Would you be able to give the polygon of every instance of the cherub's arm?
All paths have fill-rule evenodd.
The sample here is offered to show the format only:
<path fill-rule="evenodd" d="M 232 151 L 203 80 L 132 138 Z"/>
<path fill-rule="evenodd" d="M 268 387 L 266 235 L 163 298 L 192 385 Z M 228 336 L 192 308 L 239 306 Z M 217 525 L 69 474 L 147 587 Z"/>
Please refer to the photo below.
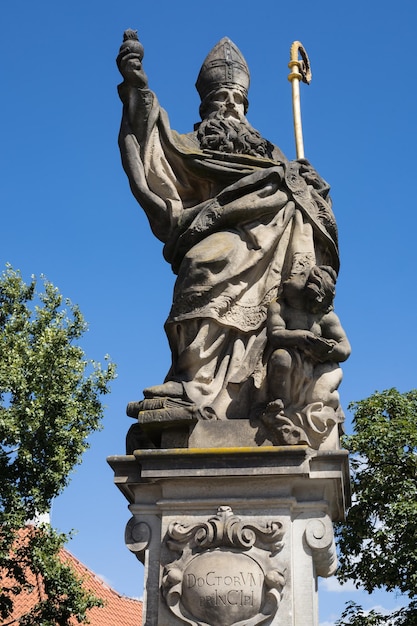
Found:
<path fill-rule="evenodd" d="M 169 158 L 165 152 L 161 139 L 162 134 L 170 132 L 165 114 L 161 108 L 155 95 L 148 87 L 148 80 L 142 65 L 143 45 L 138 41 L 136 31 L 129 30 L 124 33 L 124 39 L 116 61 L 124 80 L 118 87 L 119 94 L 124 106 L 119 138 L 119 143 L 123 166 L 128 177 L 133 194 L 147 215 L 153 232 L 157 238 L 166 243 L 174 229 L 182 209 L 182 204 L 169 163 Z"/>
<path fill-rule="evenodd" d="M 329 340 L 333 345 L 329 351 L 326 360 L 337 361 L 337 362 L 344 361 L 348 358 L 351 352 L 351 347 L 344 330 L 337 315 L 332 311 L 323 316 L 320 323 L 323 338 Z"/>
<path fill-rule="evenodd" d="M 269 340 L 273 348 L 297 348 L 303 351 L 307 350 L 315 336 L 311 331 L 303 329 L 287 329 L 285 317 L 290 314 L 287 307 L 282 303 L 275 301 L 269 305 L 267 324 L 267 332 Z"/>

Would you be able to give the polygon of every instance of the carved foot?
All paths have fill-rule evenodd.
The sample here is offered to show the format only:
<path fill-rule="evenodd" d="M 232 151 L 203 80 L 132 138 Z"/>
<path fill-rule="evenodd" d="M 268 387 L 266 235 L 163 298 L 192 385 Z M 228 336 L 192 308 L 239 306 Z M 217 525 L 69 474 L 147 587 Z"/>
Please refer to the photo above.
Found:
<path fill-rule="evenodd" d="M 174 381 L 168 381 L 162 384 L 150 387 L 143 390 L 143 394 L 146 399 L 158 397 L 173 398 L 180 398 L 185 399 L 185 394 L 184 389 L 182 383 Z"/>
<path fill-rule="evenodd" d="M 266 413 L 276 415 L 284 415 L 284 404 L 282 400 L 280 399 L 274 399 L 276 400 L 270 402 L 267 406 L 265 412 Z"/>

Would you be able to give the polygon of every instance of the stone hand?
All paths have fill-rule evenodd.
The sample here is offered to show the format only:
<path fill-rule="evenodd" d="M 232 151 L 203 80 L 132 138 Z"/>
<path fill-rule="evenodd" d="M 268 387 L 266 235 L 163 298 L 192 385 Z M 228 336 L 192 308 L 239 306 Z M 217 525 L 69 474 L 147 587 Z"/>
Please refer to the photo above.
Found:
<path fill-rule="evenodd" d="M 310 354 L 310 356 L 321 361 L 325 361 L 332 350 L 336 344 L 335 340 L 330 340 L 314 335 L 306 337 L 306 352 Z"/>
<path fill-rule="evenodd" d="M 116 62 L 120 72 L 127 83 L 132 86 L 140 88 L 147 88 L 148 84 L 148 80 L 142 66 L 143 52 L 143 45 L 136 39 L 127 39 L 123 42 L 116 60 Z"/>

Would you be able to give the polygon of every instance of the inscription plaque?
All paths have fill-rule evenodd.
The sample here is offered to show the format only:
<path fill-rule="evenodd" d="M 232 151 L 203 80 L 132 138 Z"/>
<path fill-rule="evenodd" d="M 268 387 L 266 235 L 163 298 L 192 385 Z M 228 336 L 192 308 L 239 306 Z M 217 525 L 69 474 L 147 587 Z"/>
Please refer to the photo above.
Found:
<path fill-rule="evenodd" d="M 197 618 L 214 626 L 231 626 L 235 623 L 253 618 L 259 613 L 262 604 L 264 583 L 264 573 L 258 564 L 251 558 L 244 554 L 219 551 L 197 555 L 188 565 L 184 572 L 182 601 L 185 608 Z"/>
<path fill-rule="evenodd" d="M 276 519 L 260 524 L 239 519 L 229 506 L 220 506 L 216 515 L 206 521 L 200 520 L 188 525 L 173 521 L 169 526 L 165 541 L 170 554 L 176 553 L 178 557 L 169 559 L 164 568 L 162 583 L 162 592 L 169 610 L 185 623 L 194 626 L 252 626 L 269 623 L 277 611 L 285 581 L 280 564 L 280 553 L 283 546 L 284 525 Z"/>

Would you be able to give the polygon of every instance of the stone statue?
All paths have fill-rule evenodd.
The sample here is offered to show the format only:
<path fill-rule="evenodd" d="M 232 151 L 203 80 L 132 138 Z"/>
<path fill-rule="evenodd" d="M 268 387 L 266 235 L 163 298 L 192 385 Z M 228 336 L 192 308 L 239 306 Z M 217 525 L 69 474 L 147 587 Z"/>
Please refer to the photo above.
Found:
<path fill-rule="evenodd" d="M 234 43 L 225 37 L 208 53 L 195 84 L 201 98 L 200 119 L 190 134 L 180 135 L 170 128 L 168 118 L 148 84 L 142 65 L 143 48 L 134 31 L 126 30 L 117 63 L 124 80 L 118 89 L 124 106 L 119 142 L 123 163 L 133 194 L 147 214 L 153 234 L 164 243 L 164 256 L 177 276 L 172 306 L 165 326 L 173 361 L 164 383 L 144 390 L 144 400 L 129 405 L 128 414 L 139 417 L 139 423 L 153 434 L 165 423 L 180 424 L 188 421 L 246 419 L 259 426 L 258 444 L 265 440 L 276 444 L 307 443 L 317 449 L 332 427 L 344 420 L 337 391 L 342 375 L 338 362 L 347 358 L 351 347 L 332 308 L 339 261 L 336 225 L 329 195 L 329 186 L 305 159 L 291 161 L 247 122 L 249 71 L 244 58 Z"/>
<path fill-rule="evenodd" d="M 126 455 L 110 457 L 117 484 L 128 500 L 132 514 L 125 533 L 126 546 L 145 564 L 144 621 L 151 626 L 171 625 L 208 626 L 277 625 L 312 626 L 318 624 L 317 576 L 332 576 L 338 564 L 331 521 L 341 521 L 349 498 L 348 452 L 340 449 L 339 433 L 343 419 L 338 390 L 343 375 L 339 364 L 349 356 L 350 345 L 333 307 L 339 266 L 337 231 L 327 184 L 301 155 L 300 116 L 295 115 L 298 160 L 291 161 L 247 122 L 249 71 L 242 54 L 228 38 L 223 39 L 208 53 L 195 84 L 201 98 L 200 121 L 189 134 L 181 135 L 170 129 L 168 118 L 148 84 L 142 65 L 144 51 L 135 31 L 127 30 L 116 62 L 124 79 L 119 88 L 123 112 L 119 141 L 123 163 L 133 194 L 147 215 L 154 235 L 164 243 L 164 257 L 177 275 L 171 308 L 165 326 L 173 359 L 165 380 L 144 390 L 144 399 L 128 404 L 128 415 L 137 419 L 127 434 Z M 291 46 L 291 80 L 295 94 L 307 67 L 307 54 L 299 41 Z M 297 65 L 299 52 L 305 66 Z"/>

